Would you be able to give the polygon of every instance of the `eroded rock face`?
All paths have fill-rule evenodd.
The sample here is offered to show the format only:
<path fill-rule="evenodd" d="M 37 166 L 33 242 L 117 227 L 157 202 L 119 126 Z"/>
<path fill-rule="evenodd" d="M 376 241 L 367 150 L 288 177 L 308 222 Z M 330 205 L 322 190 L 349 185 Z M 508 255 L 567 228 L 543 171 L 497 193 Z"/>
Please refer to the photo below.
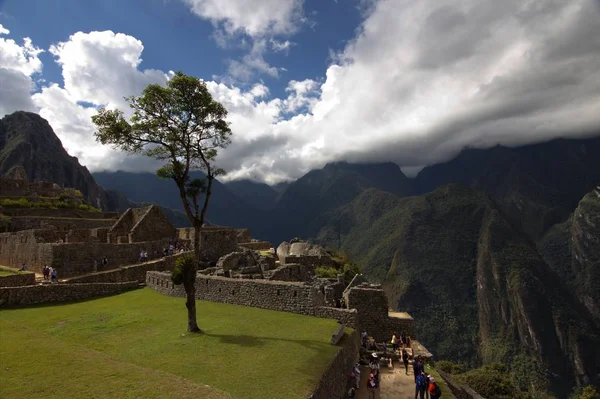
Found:
<path fill-rule="evenodd" d="M 287 256 L 330 256 L 322 246 L 314 244 L 309 243 L 305 241 L 297 241 L 291 240 L 294 242 L 282 242 L 277 249 L 277 255 L 279 259 L 283 259 Z"/>

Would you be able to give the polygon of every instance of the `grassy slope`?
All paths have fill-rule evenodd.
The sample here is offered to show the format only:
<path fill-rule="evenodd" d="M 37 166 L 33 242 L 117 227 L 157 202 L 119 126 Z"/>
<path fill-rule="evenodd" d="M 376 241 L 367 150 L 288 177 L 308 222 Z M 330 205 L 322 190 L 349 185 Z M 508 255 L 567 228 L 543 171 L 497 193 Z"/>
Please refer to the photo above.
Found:
<path fill-rule="evenodd" d="M 185 309 L 182 299 L 163 296 L 147 288 L 112 297 L 60 306 L 0 310 L 0 396 L 13 397 L 195 397 L 214 398 L 227 397 L 221 390 L 239 398 L 303 398 L 309 395 L 338 348 L 329 344 L 329 336 L 336 326 L 335 321 L 253 308 L 199 301 L 199 324 L 207 333 L 202 335 L 182 334 L 185 326 Z M 218 391 L 207 388 L 204 384 L 215 387 Z"/>

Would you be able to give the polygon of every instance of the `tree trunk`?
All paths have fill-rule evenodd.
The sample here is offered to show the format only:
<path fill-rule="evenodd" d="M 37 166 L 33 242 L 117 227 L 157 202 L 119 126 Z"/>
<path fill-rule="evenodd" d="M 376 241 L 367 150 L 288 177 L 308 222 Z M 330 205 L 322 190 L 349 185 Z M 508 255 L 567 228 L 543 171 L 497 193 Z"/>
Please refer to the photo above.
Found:
<path fill-rule="evenodd" d="M 201 227 L 197 223 L 194 227 L 195 234 L 194 235 L 194 248 L 195 260 L 192 267 L 186 270 L 184 274 L 184 286 L 186 293 L 186 307 L 188 311 L 188 332 L 203 332 L 197 325 L 196 310 L 196 300 L 195 296 L 196 290 L 195 286 L 196 276 L 200 259 L 200 241 Z"/>

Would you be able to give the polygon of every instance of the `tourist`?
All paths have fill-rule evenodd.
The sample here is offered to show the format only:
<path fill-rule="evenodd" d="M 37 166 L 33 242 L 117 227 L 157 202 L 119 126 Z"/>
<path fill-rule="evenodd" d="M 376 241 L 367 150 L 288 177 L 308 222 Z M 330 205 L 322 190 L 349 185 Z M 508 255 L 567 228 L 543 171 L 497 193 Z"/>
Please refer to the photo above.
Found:
<path fill-rule="evenodd" d="M 375 375 L 378 383 L 381 381 L 379 381 L 380 377 L 379 372 L 380 367 L 379 363 L 379 359 L 376 353 L 373 353 L 369 365 L 371 372 L 371 373 Z"/>
<path fill-rule="evenodd" d="M 27 266 L 26 263 L 23 263 L 20 269 L 18 270 L 22 271 L 26 271 L 27 270 Z"/>
<path fill-rule="evenodd" d="M 395 331 L 394 333 L 391 340 L 392 345 L 392 349 L 394 353 L 397 351 L 398 347 L 398 341 L 397 334 Z"/>
<path fill-rule="evenodd" d="M 403 348 L 404 348 L 407 343 L 407 338 L 405 332 L 402 332 L 401 335 L 401 340 Z"/>
<path fill-rule="evenodd" d="M 49 267 L 45 264 L 42 270 L 43 274 L 43 279 L 47 281 L 49 280 L 50 276 L 50 271 Z"/>
<path fill-rule="evenodd" d="M 408 353 L 404 348 L 402 351 L 402 359 L 404 364 L 406 375 L 408 375 L 408 363 L 409 365 Z"/>
<path fill-rule="evenodd" d="M 421 375 L 422 370 L 421 369 L 421 364 L 419 360 L 419 359 L 418 355 L 417 357 L 413 357 L 413 370 L 415 383 L 417 381 L 417 377 L 420 375 Z"/>
<path fill-rule="evenodd" d="M 366 348 L 368 339 L 368 335 L 366 331 L 365 331 L 361 333 L 361 339 L 362 345 L 365 349 Z"/>
<path fill-rule="evenodd" d="M 355 388 L 353 387 L 351 387 L 348 392 L 348 398 L 355 398 L 355 393 L 356 395 Z"/>
<path fill-rule="evenodd" d="M 372 373 L 371 373 L 367 384 L 369 399 L 375 399 L 375 393 L 376 389 L 378 386 L 377 380 L 374 374 Z"/>
<path fill-rule="evenodd" d="M 430 397 L 432 399 L 438 399 L 441 395 L 441 390 L 437 383 L 435 382 L 435 378 L 431 376 L 430 377 L 429 391 Z"/>
<path fill-rule="evenodd" d="M 353 376 L 355 380 L 356 389 L 359 389 L 360 377 L 361 372 L 360 369 L 360 364 L 358 363 L 356 363 L 351 373 L 351 376 Z"/>
<path fill-rule="evenodd" d="M 102 264 L 105 269 L 108 264 L 108 260 L 107 257 L 104 257 L 102 260 Z"/>
<path fill-rule="evenodd" d="M 419 395 L 420 399 L 424 399 L 425 391 L 425 377 L 424 373 L 421 374 L 417 375 L 415 379 L 415 387 L 416 385 L 415 394 L 415 399 L 417 399 Z"/>
<path fill-rule="evenodd" d="M 430 378 L 431 376 L 429 374 L 425 374 L 425 398 L 428 399 L 429 399 L 429 388 Z"/>
<path fill-rule="evenodd" d="M 51 277 L 51 282 L 55 282 L 58 283 L 58 280 L 57 273 L 56 269 L 52 268 L 51 271 L 50 275 Z"/>
<path fill-rule="evenodd" d="M 98 270 L 98 263 L 96 259 L 94 259 L 93 262 L 93 271 L 95 274 Z"/>

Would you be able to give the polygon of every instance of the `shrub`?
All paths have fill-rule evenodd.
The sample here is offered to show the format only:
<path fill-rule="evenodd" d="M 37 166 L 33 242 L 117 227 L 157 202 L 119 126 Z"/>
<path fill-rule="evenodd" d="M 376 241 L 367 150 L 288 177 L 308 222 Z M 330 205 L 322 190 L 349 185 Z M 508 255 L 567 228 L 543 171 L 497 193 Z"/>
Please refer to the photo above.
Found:
<path fill-rule="evenodd" d="M 358 265 L 354 263 L 350 262 L 349 263 L 345 263 L 343 267 L 344 281 L 345 279 L 346 284 L 349 284 L 354 277 L 356 275 L 361 273 L 361 271 Z"/>
<path fill-rule="evenodd" d="M 179 285 L 183 284 L 185 274 L 191 271 L 195 268 L 196 261 L 194 253 L 187 253 L 177 258 L 175 262 L 174 268 L 172 272 L 171 279 L 175 285 Z"/>
<path fill-rule="evenodd" d="M 25 198 L 21 198 L 17 199 L 4 199 L 0 200 L 0 205 L 7 207 L 20 208 L 27 208 L 31 207 L 31 203 Z"/>
<path fill-rule="evenodd" d="M 461 374 L 465 372 L 465 368 L 464 365 L 445 360 L 441 360 L 443 361 L 439 361 L 435 362 L 435 366 L 437 369 L 447 373 L 456 375 L 457 374 Z"/>
<path fill-rule="evenodd" d="M 456 378 L 471 388 L 484 397 L 489 398 L 515 398 L 520 397 L 520 393 L 512 383 L 507 366 L 499 363 L 491 363 L 480 368 L 469 371 L 461 375 Z"/>
<path fill-rule="evenodd" d="M 315 273 L 318 277 L 323 278 L 335 278 L 339 272 L 336 268 L 330 267 L 317 267 L 315 271 Z"/>

